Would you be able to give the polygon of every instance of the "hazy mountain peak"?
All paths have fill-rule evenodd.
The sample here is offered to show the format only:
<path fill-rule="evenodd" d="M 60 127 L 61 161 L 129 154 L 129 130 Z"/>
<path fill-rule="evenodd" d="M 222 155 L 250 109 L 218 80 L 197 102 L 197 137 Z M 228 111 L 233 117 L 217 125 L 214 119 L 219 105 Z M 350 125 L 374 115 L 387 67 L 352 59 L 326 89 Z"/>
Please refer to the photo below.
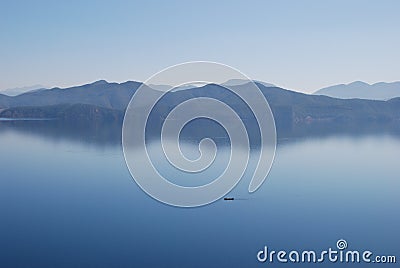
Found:
<path fill-rule="evenodd" d="M 393 83 L 381 82 L 371 84 L 361 81 L 357 81 L 347 84 L 341 84 L 323 88 L 315 92 L 314 95 L 324 95 L 337 98 L 349 99 L 352 98 L 368 99 L 379 100 L 386 100 L 394 98 L 400 96 L 400 82 L 391 82 Z"/>
<path fill-rule="evenodd" d="M 369 86 L 371 85 L 367 83 L 362 81 L 355 81 L 346 85 L 359 86 Z"/>
<path fill-rule="evenodd" d="M 105 80 L 99 80 L 97 81 L 96 81 L 92 83 L 89 84 L 91 85 L 100 85 L 109 84 L 109 82 Z"/>
<path fill-rule="evenodd" d="M 236 86 L 245 84 L 249 82 L 249 80 L 243 79 L 231 79 L 227 81 L 221 84 L 221 85 L 226 86 Z M 266 87 L 275 87 L 275 85 L 270 83 L 262 82 L 264 81 L 253 80 L 253 82 L 256 82 L 265 86 Z"/>
<path fill-rule="evenodd" d="M 32 85 L 34 86 L 29 86 L 23 87 L 13 88 L 2 90 L 1 89 L 0 94 L 1 94 L 9 96 L 16 96 L 27 92 L 44 88 L 46 86 L 40 85 Z"/>
<path fill-rule="evenodd" d="M 148 86 L 153 89 L 155 90 L 164 91 L 170 91 L 168 90 L 175 91 L 183 90 L 201 87 L 208 84 L 204 83 L 189 83 L 191 84 L 186 84 L 176 87 L 172 89 L 172 87 L 171 85 L 167 85 L 149 84 Z"/>

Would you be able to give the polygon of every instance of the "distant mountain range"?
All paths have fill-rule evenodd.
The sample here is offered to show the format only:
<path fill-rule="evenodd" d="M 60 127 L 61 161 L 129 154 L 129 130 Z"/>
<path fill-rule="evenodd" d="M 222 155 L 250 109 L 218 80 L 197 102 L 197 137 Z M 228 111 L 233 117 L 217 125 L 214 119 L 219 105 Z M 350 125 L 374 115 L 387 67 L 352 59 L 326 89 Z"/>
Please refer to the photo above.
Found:
<path fill-rule="evenodd" d="M 249 82 L 248 80 L 238 79 L 231 79 L 221 84 L 224 86 L 238 86 L 243 85 Z M 261 84 L 266 87 L 277 87 L 273 84 L 264 82 L 256 80 L 253 80 L 253 82 L 255 82 L 259 84 Z"/>
<path fill-rule="evenodd" d="M 142 83 L 131 81 L 123 83 L 109 83 L 104 80 L 100 80 L 90 84 L 62 89 L 57 87 L 52 89 L 31 91 L 14 97 L 0 95 L 0 108 L 25 107 L 37 107 L 53 105 L 78 104 L 83 104 L 90 105 L 112 109 L 121 110 L 125 109 L 132 95 L 141 84 Z"/>
<path fill-rule="evenodd" d="M 348 84 L 344 84 L 336 85 L 320 89 L 313 94 L 316 95 L 323 95 L 332 97 L 345 99 L 358 98 L 362 99 L 383 100 L 388 100 L 396 97 L 400 97 L 400 82 L 386 83 L 382 82 L 373 84 L 369 84 L 359 81 Z"/>
<path fill-rule="evenodd" d="M 44 89 L 45 87 L 46 86 L 39 85 L 35 85 L 33 86 L 21 87 L 17 88 L 13 88 L 2 90 L 1 89 L 0 94 L 3 94 L 9 96 L 16 96 L 30 91 Z"/>
<path fill-rule="evenodd" d="M 256 83 L 269 102 L 277 125 L 278 133 L 298 133 L 311 126 L 326 131 L 335 131 L 339 129 L 352 129 L 373 128 L 376 132 L 385 129 L 400 128 L 400 98 L 395 98 L 388 101 L 355 99 L 340 99 L 318 95 L 309 95 Z M 142 83 L 133 81 L 121 83 L 111 83 L 101 80 L 93 83 L 64 89 L 58 88 L 28 92 L 18 96 L 12 97 L 0 94 L 0 118 L 53 118 L 81 125 L 92 124 L 98 122 L 116 122 L 120 124 L 123 118 L 124 112 L 131 98 Z M 247 109 L 237 97 L 221 86 L 214 84 L 209 84 L 201 87 L 190 88 L 167 93 L 165 99 L 156 109 L 154 126 L 160 126 L 165 115 L 180 102 L 195 97 L 202 96 L 214 98 L 228 103 L 239 115 L 245 113 Z M 241 90 L 246 90 L 247 84 L 239 84 L 234 86 Z M 144 85 L 151 95 L 156 90 Z M 250 128 L 256 128 L 253 122 L 249 122 Z M 136 112 L 141 113 L 140 109 Z M 143 103 L 144 106 L 149 104 Z"/>
<path fill-rule="evenodd" d="M 340 84 L 327 87 L 320 89 L 313 93 L 313 95 L 322 95 L 344 99 L 350 99 L 354 98 L 376 100 L 388 100 L 393 98 L 400 97 L 400 81 L 391 83 L 381 82 L 373 84 L 369 84 L 361 81 L 357 81 L 349 84 Z M 27 93 L 31 93 L 35 91 L 52 90 L 61 89 L 56 87 L 57 88 L 48 89 L 44 86 L 40 85 L 31 86 L 1 90 L 0 91 L 0 95 L 4 95 L 12 97 Z M 220 84 L 223 86 L 240 86 L 249 82 L 248 80 L 238 79 L 232 79 Z M 86 86 L 103 84 L 120 85 L 128 85 L 132 83 L 142 84 L 139 82 L 129 81 L 121 84 L 115 83 L 109 83 L 104 80 L 100 80 L 83 86 Z M 180 86 L 173 90 L 173 91 L 190 89 L 204 86 L 206 84 L 202 83 L 203 84 L 188 84 Z M 149 87 L 156 90 L 165 91 L 171 89 L 171 85 L 158 85 L 150 84 Z M 278 87 L 273 84 L 255 80 L 252 81 L 267 87 Z M 72 88 L 79 88 L 82 86 L 70 87 Z"/>

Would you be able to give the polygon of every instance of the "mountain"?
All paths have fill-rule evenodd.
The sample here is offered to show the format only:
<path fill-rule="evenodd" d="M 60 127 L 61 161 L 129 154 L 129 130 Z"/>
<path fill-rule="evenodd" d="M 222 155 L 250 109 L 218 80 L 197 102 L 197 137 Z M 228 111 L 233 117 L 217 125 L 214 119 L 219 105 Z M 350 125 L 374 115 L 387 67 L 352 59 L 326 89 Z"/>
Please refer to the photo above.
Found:
<path fill-rule="evenodd" d="M 187 84 L 179 86 L 173 89 L 173 91 L 182 90 L 183 90 L 200 87 L 206 85 L 203 83 L 196 83 L 192 84 Z M 167 91 L 171 89 L 173 87 L 169 85 L 161 85 L 149 84 L 148 86 L 153 89 L 161 91 Z"/>
<path fill-rule="evenodd" d="M 248 80 L 240 79 L 231 79 L 227 81 L 221 84 L 221 85 L 226 86 L 236 86 L 243 85 L 249 82 Z M 261 81 L 253 80 L 253 82 L 255 82 L 259 84 L 261 84 L 266 87 L 276 87 L 276 86 L 270 83 L 263 82 Z"/>
<path fill-rule="evenodd" d="M 103 79 L 89 84 L 62 89 L 60 88 L 55 88 L 44 90 L 28 92 L 14 97 L 0 95 L 0 109 L 15 107 L 22 107 L 27 106 L 32 107 L 67 104 L 84 104 L 119 110 L 124 110 L 133 94 L 142 83 L 133 81 L 129 81 L 122 83 L 109 83 Z"/>
<path fill-rule="evenodd" d="M 6 95 L 9 96 L 16 96 L 30 91 L 44 89 L 45 87 L 46 86 L 38 85 L 33 85 L 35 86 L 30 86 L 17 88 L 13 88 L 2 90 L 0 90 L 0 94 Z"/>
<path fill-rule="evenodd" d="M 315 92 L 314 95 L 324 95 L 337 98 L 347 99 L 356 98 L 365 99 L 382 100 L 386 100 L 391 99 L 396 97 L 400 97 L 400 82 L 386 83 L 382 82 L 373 84 L 369 84 L 361 81 L 357 81 L 349 84 L 341 84 L 323 88 Z"/>
<path fill-rule="evenodd" d="M 309 95 L 274 87 L 269 87 L 256 83 L 268 101 L 275 118 L 278 133 L 279 137 L 305 135 L 310 129 L 317 132 L 358 131 L 365 129 L 371 131 L 398 130 L 400 125 L 400 97 L 387 101 L 355 99 L 340 99 L 318 95 Z M 0 95 L 0 117 L 13 118 L 44 118 L 57 119 L 73 125 L 77 122 L 83 127 L 104 123 L 105 127 L 111 124 L 121 124 L 124 112 L 132 96 L 142 83 L 130 81 L 123 83 L 112 83 L 103 80 L 80 86 L 62 89 L 58 88 L 27 93 L 13 97 Z M 170 92 L 165 95 L 163 101 L 157 104 L 153 113 L 150 128 L 155 133 L 159 130 L 167 114 L 178 104 L 188 99 L 201 96 L 215 98 L 229 104 L 243 119 L 251 134 L 256 136 L 257 130 L 257 124 L 249 114 L 249 109 L 237 96 L 221 86 L 214 84 L 208 84 L 204 86 Z M 156 90 L 144 85 L 149 94 L 159 94 Z M 234 86 L 241 90 L 247 90 L 248 85 L 243 84 Z M 195 135 L 202 129 L 193 128 L 191 135 Z M 137 113 L 142 113 L 141 108 L 149 104 L 144 102 L 142 107 L 137 107 Z"/>

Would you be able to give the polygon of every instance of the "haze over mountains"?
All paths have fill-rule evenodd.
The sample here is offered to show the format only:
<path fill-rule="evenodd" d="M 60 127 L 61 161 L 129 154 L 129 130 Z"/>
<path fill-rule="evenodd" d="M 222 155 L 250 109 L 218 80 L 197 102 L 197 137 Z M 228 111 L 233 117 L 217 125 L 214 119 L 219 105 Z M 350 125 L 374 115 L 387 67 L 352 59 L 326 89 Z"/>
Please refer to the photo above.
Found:
<path fill-rule="evenodd" d="M 227 86 L 237 86 L 245 84 L 249 82 L 248 80 L 238 79 L 231 79 L 223 83 L 222 84 L 222 85 Z M 252 81 L 259 84 L 261 84 L 266 87 L 277 87 L 273 84 L 261 81 L 255 80 Z"/>
<path fill-rule="evenodd" d="M 336 98 L 347 99 L 355 98 L 377 100 L 388 100 L 393 98 L 400 97 L 400 81 L 388 83 L 384 82 L 379 82 L 374 84 L 370 84 L 360 81 L 356 81 L 348 84 L 340 84 L 327 87 L 320 89 L 313 93 L 313 95 L 323 95 Z M 16 96 L 34 91 L 48 90 L 50 89 L 40 85 L 31 86 L 1 90 L 0 91 L 0 95 L 4 95 L 13 97 Z M 248 80 L 236 79 L 232 79 L 220 84 L 223 86 L 238 86 L 243 85 L 249 82 Z M 185 84 L 174 89 L 174 91 L 183 90 L 204 86 L 205 84 L 196 83 L 198 84 Z M 168 85 L 156 85 L 150 84 L 148 86 L 156 90 L 165 91 L 169 90 L 172 86 Z M 252 81 L 267 87 L 278 87 L 273 84 L 256 80 Z M 85 85 L 100 84 L 103 82 L 108 82 L 104 80 L 99 80 L 99 81 Z M 140 82 L 128 81 L 120 84 L 138 83 L 141 84 Z M 49 90 L 60 89 L 60 88 L 55 87 Z M 77 88 L 81 86 L 69 87 L 72 88 Z M 119 83 L 108 83 L 111 84 L 117 84 Z"/>
<path fill-rule="evenodd" d="M 323 88 L 315 92 L 314 95 L 324 95 L 333 97 L 338 98 L 348 99 L 353 98 L 368 99 L 377 100 L 388 100 L 400 96 L 400 82 L 395 82 L 389 83 L 381 82 L 373 84 L 369 84 L 361 81 L 357 81 L 349 84 L 341 84 Z"/>
<path fill-rule="evenodd" d="M 29 86 L 23 87 L 13 88 L 2 90 L 1 89 L 0 94 L 3 94 L 9 96 L 15 96 L 31 91 L 36 90 L 43 89 L 46 87 L 42 85 L 32 85 L 34 86 Z"/>
<path fill-rule="evenodd" d="M 319 95 L 309 95 L 276 87 L 267 86 L 257 83 L 260 89 L 268 101 L 275 118 L 278 131 L 295 132 L 302 131 L 310 126 L 332 131 L 336 129 L 359 129 L 372 127 L 376 130 L 387 128 L 398 128 L 400 124 L 400 98 L 395 98 L 388 101 L 355 99 L 340 99 Z M 63 120 L 75 124 L 79 121 L 83 126 L 100 122 L 108 123 L 113 122 L 121 123 L 126 108 L 131 98 L 142 83 L 133 81 L 121 83 L 111 83 L 101 80 L 93 83 L 64 89 L 56 88 L 29 92 L 13 97 L 0 95 L 0 118 L 46 118 Z M 246 108 L 238 98 L 223 87 L 215 84 L 209 84 L 201 87 L 189 88 L 167 93 L 164 100 L 158 107 L 155 114 L 155 126 L 161 125 L 164 115 L 178 104 L 185 100 L 195 97 L 210 97 L 226 102 L 237 112 L 245 116 Z M 155 94 L 156 90 L 145 85 L 148 94 Z M 240 90 L 246 90 L 246 84 L 234 85 Z M 143 107 L 149 104 L 143 103 Z M 140 109 L 136 112 L 141 113 Z"/>

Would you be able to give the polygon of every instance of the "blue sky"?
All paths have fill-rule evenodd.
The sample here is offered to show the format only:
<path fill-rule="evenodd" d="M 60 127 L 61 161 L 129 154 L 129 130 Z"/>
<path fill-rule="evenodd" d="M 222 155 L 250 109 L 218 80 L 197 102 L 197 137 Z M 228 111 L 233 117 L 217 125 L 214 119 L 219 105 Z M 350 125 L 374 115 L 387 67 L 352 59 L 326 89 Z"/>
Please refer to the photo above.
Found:
<path fill-rule="evenodd" d="M 283 87 L 311 93 L 321 87 L 360 80 L 371 83 L 381 81 L 392 82 L 400 79 L 400 1 L 63 1 L 1 1 L 0 3 L 0 89 L 41 84 L 48 86 L 68 86 L 86 83 L 101 79 L 112 81 L 145 80 L 154 73 L 168 66 L 186 61 L 207 60 L 228 64 L 242 71 L 251 78 L 273 83 Z"/>

